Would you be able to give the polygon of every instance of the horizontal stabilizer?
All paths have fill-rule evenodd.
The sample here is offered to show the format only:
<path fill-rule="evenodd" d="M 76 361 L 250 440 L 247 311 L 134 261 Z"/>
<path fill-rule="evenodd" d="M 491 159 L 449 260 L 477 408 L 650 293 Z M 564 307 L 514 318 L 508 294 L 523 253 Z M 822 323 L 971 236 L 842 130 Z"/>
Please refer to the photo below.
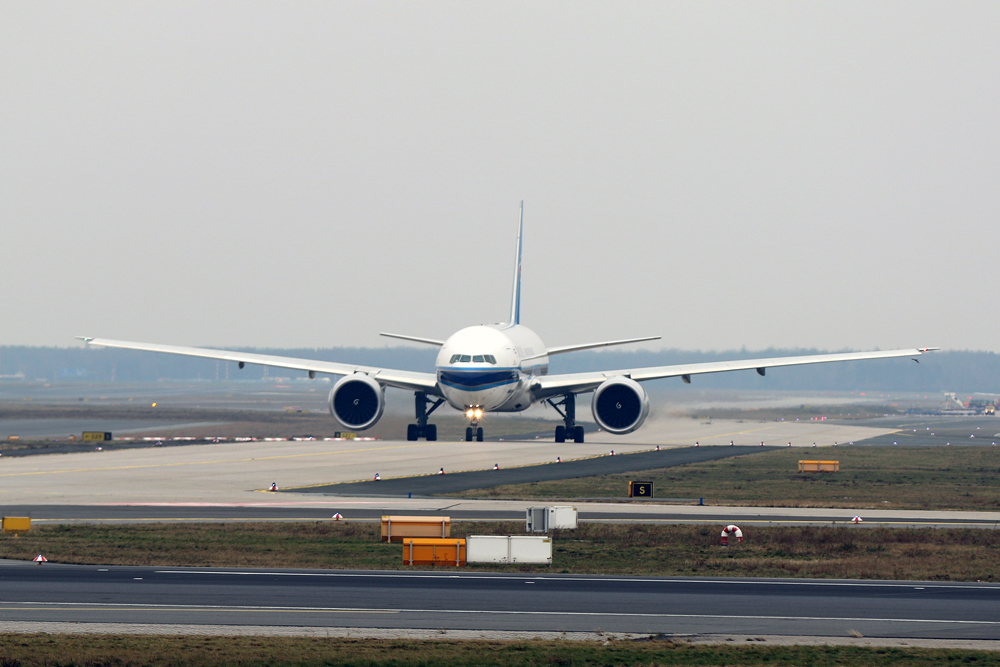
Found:
<path fill-rule="evenodd" d="M 550 348 L 544 353 L 523 359 L 523 361 L 558 354 L 610 346 L 640 342 L 655 340 L 660 340 L 660 336 L 648 337 L 608 341 L 578 345 L 565 346 Z"/>
<path fill-rule="evenodd" d="M 420 337 L 395 334 L 383 332 L 379 335 L 386 337 L 404 340 L 442 347 L 445 341 Z"/>

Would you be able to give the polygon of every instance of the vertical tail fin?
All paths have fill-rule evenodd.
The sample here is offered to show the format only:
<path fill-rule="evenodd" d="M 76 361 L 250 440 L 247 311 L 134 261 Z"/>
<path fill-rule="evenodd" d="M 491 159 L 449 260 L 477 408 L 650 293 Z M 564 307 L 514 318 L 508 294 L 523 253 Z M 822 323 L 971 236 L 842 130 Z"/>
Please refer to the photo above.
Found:
<path fill-rule="evenodd" d="M 513 282 L 510 317 L 508 322 L 510 326 L 519 324 L 520 306 L 521 263 L 524 203 L 522 199 L 520 206 L 520 218 L 517 239 L 515 263 Z"/>

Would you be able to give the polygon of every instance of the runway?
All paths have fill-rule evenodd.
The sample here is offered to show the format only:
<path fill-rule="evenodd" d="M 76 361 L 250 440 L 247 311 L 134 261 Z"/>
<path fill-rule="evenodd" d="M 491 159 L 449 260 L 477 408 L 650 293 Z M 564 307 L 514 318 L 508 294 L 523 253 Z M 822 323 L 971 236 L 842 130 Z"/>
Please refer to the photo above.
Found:
<path fill-rule="evenodd" d="M 491 501 L 440 499 L 418 499 L 352 498 L 307 505 L 261 503 L 249 505 L 200 504 L 118 505 L 7 505 L 1 509 L 6 516 L 30 516 L 34 524 L 112 524 L 178 522 L 315 521 L 330 521 L 334 512 L 340 512 L 346 521 L 378 521 L 382 515 L 392 514 L 450 516 L 453 521 L 525 521 L 525 507 L 556 504 L 550 501 Z M 785 508 L 670 505 L 659 503 L 574 502 L 580 522 L 694 524 L 738 524 L 745 528 L 756 526 L 823 526 L 852 524 L 854 515 L 862 515 L 863 521 L 857 529 L 877 527 L 912 528 L 970 528 L 997 529 L 1000 525 L 1000 512 L 925 511 L 917 510 L 866 510 L 811 508 Z"/>
<path fill-rule="evenodd" d="M 601 630 L 613 632 L 680 634 L 729 633 L 779 635 L 845 636 L 853 630 L 869 637 L 891 637 L 1000 640 L 1000 585 L 903 582 L 575 576 L 563 575 L 528 576 L 454 571 L 393 572 L 152 568 L 9 564 L 0 567 L 0 621 L 86 621 L 100 623 L 204 624 L 574 632 Z"/>

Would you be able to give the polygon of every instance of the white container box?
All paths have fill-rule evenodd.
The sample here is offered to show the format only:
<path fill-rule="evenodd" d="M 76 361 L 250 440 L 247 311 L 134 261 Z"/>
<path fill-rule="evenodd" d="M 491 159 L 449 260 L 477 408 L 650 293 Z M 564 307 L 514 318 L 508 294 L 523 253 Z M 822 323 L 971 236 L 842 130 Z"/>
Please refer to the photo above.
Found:
<path fill-rule="evenodd" d="M 569 506 L 551 506 L 549 507 L 529 507 L 526 511 L 526 532 L 546 532 L 553 529 L 577 529 L 577 511 L 575 507 Z"/>
<path fill-rule="evenodd" d="M 552 560 L 552 539 L 545 537 L 537 536 L 467 536 L 466 541 L 466 558 L 468 563 L 504 563 L 551 564 Z"/>

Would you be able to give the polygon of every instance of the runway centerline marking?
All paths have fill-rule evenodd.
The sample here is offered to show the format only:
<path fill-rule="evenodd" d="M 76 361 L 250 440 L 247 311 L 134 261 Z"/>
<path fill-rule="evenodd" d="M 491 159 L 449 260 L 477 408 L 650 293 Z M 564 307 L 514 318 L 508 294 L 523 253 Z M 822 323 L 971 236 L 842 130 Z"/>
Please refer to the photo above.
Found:
<path fill-rule="evenodd" d="M 1000 621 L 850 617 L 840 617 L 716 614 L 667 614 L 632 612 L 619 613 L 607 612 L 541 611 L 519 610 L 479 610 L 459 609 L 379 608 L 295 607 L 280 606 L 180 605 L 126 603 L 16 602 L 0 602 L 0 612 L 9 608 L 3 605 L 33 605 L 29 607 L 10 607 L 9 610 L 53 611 L 72 610 L 101 610 L 119 608 L 135 611 L 160 611 L 174 609 L 188 611 L 239 611 L 337 613 L 373 613 L 456 614 L 548 616 L 617 617 L 644 618 L 678 618 L 812 621 L 877 622 L 1000 626 Z"/>
<path fill-rule="evenodd" d="M 937 589 L 988 590 L 1000 593 L 1000 585 L 977 585 L 937 584 L 915 581 L 894 583 L 894 582 L 790 580 L 697 579 L 672 579 L 571 576 L 561 577 L 534 577 L 534 581 L 569 582 L 586 582 L 664 584 L 720 584 L 729 587 L 735 583 L 761 585 L 788 586 L 801 586 L 895 588 L 912 589 L 916 583 L 925 584 L 925 588 Z M 523 577 L 516 577 L 481 575 L 447 575 L 396 573 L 350 573 L 328 572 L 231 571 L 168 570 L 154 570 L 154 574 L 165 574 L 249 576 L 311 577 L 332 578 L 388 578 L 411 579 L 450 579 L 504 581 L 516 582 L 523 581 Z"/>

